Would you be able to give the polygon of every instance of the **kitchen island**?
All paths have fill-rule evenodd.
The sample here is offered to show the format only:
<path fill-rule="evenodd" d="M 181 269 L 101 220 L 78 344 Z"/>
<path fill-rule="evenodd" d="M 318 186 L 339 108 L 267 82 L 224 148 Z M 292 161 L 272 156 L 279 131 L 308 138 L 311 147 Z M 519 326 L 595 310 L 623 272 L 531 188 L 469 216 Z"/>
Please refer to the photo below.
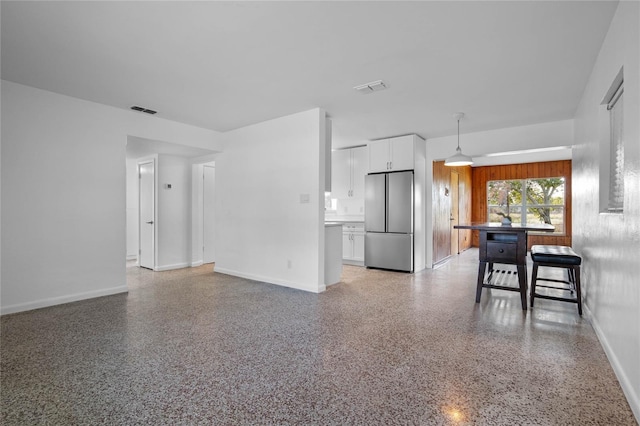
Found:
<path fill-rule="evenodd" d="M 340 282 L 342 271 L 342 258 L 343 254 L 342 239 L 342 223 L 334 222 L 325 222 L 325 246 L 324 250 L 325 260 L 324 264 L 325 284 L 327 286 Z"/>
<path fill-rule="evenodd" d="M 325 217 L 325 223 L 337 223 L 342 224 L 342 263 L 349 265 L 364 266 L 364 216 L 357 216 L 353 215 L 347 216 L 330 215 Z"/>

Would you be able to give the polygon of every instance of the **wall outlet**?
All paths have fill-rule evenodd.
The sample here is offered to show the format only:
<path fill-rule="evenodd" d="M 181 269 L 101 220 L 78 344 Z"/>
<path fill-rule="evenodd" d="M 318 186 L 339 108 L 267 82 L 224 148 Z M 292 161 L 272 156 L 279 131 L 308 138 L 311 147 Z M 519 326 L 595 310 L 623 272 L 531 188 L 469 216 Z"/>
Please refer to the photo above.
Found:
<path fill-rule="evenodd" d="M 300 194 L 300 203 L 302 204 L 309 203 L 310 201 L 310 194 Z"/>

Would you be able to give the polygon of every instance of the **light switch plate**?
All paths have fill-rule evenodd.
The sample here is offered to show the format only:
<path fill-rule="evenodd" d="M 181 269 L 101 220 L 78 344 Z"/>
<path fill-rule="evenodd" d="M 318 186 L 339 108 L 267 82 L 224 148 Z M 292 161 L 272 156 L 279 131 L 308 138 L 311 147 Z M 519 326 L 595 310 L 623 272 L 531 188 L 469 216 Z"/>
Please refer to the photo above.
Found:
<path fill-rule="evenodd" d="M 309 203 L 310 201 L 310 194 L 300 194 L 300 203 L 302 204 Z"/>

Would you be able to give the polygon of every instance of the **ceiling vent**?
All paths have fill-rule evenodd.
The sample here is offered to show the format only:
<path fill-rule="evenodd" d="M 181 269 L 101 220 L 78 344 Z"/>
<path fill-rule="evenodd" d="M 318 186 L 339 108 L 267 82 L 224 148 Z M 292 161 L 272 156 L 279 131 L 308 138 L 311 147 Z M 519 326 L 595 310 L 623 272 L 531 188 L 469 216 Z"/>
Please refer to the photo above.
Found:
<path fill-rule="evenodd" d="M 129 108 L 135 111 L 143 112 L 152 115 L 157 113 L 157 111 L 134 105 Z"/>
<path fill-rule="evenodd" d="M 354 87 L 355 90 L 363 94 L 366 94 L 374 92 L 383 90 L 387 88 L 383 81 L 381 80 L 377 80 L 379 81 L 375 81 Z"/>

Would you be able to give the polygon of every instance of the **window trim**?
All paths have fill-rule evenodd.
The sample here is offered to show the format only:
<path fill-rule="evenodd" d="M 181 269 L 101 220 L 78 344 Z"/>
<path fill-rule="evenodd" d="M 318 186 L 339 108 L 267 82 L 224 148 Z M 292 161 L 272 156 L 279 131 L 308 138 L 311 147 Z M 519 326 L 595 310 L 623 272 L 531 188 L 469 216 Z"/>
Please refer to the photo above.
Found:
<path fill-rule="evenodd" d="M 621 67 L 601 101 L 598 115 L 599 163 L 599 214 L 620 215 L 624 214 L 624 200 L 625 196 L 624 181 L 624 104 L 619 102 L 624 102 L 624 67 Z M 616 117 L 620 120 L 619 125 L 614 126 L 613 120 L 617 104 L 621 107 Z M 614 137 L 614 131 L 619 134 L 619 138 Z M 619 139 L 618 143 L 613 139 Z M 614 198 L 614 194 L 619 195 Z"/>

